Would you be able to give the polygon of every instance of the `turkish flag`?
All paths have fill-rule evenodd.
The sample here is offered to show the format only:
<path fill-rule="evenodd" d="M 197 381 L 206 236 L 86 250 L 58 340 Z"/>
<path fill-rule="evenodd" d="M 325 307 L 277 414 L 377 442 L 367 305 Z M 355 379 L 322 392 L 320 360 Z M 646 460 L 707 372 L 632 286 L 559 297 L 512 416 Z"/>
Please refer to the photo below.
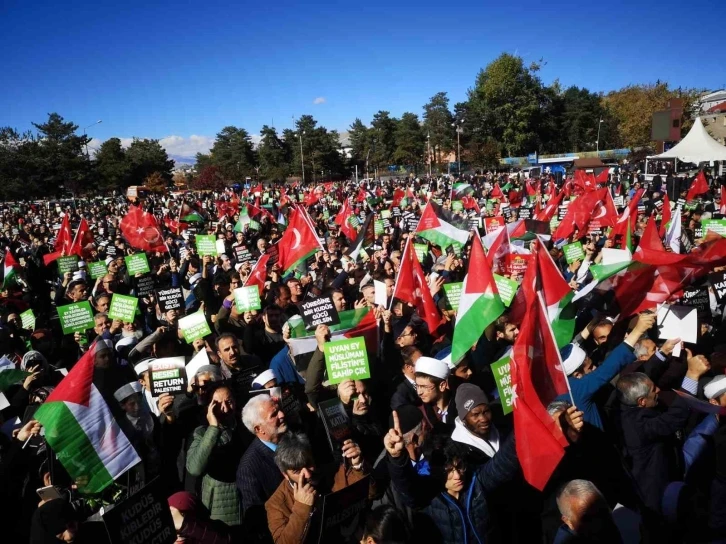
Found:
<path fill-rule="evenodd" d="M 576 229 L 581 233 L 585 233 L 587 225 L 592 221 L 596 221 L 602 226 L 610 226 L 617 220 L 618 214 L 608 189 L 604 188 L 586 193 L 578 198 L 569 205 L 566 215 L 553 234 L 553 239 L 561 239 L 569 237 Z"/>
<path fill-rule="evenodd" d="M 218 218 L 221 219 L 227 216 L 233 217 L 232 216 L 239 211 L 239 200 L 236 204 L 230 201 L 219 200 L 215 202 L 217 210 Z"/>
<path fill-rule="evenodd" d="M 687 201 L 691 201 L 696 199 L 700 195 L 708 192 L 710 189 L 704 173 L 703 171 L 700 171 L 694 179 L 688 191 L 686 199 Z"/>
<path fill-rule="evenodd" d="M 393 207 L 399 207 L 401 202 L 401 201 L 405 195 L 405 191 L 401 188 L 396 188 L 394 191 L 393 195 L 392 204 Z"/>
<path fill-rule="evenodd" d="M 343 201 L 343 205 L 333 221 L 340 227 L 341 232 L 350 240 L 355 240 L 357 235 L 356 231 L 350 223 L 349 220 L 353 215 L 348 198 Z"/>
<path fill-rule="evenodd" d="M 726 216 L 726 186 L 722 185 L 720 191 L 720 212 L 721 214 Z"/>
<path fill-rule="evenodd" d="M 257 286 L 261 297 L 262 295 L 267 277 L 267 264 L 271 255 L 267 254 L 262 255 L 253 268 L 244 284 L 246 286 Z"/>
<path fill-rule="evenodd" d="M 431 294 L 428 284 L 411 242 L 412 236 L 407 241 L 401 260 L 401 264 L 396 281 L 393 297 L 414 306 L 418 314 L 427 324 L 429 333 L 433 336 L 443 321 Z"/>
<path fill-rule="evenodd" d="M 279 251 L 279 258 L 278 262 L 284 274 L 288 271 L 302 259 L 306 257 L 318 249 L 322 249 L 316 234 L 312 226 L 312 223 L 304 209 L 300 208 L 295 208 L 290 215 L 288 226 L 283 235 L 278 243 Z"/>
<path fill-rule="evenodd" d="M 130 206 L 128 212 L 121 221 L 120 226 L 122 233 L 132 247 L 146 251 L 159 252 L 163 252 L 167 251 L 161 232 L 155 217 L 151 214 L 143 211 L 140 207 Z"/>
<path fill-rule="evenodd" d="M 558 208 L 564 196 L 564 191 L 560 191 L 556 196 L 550 198 L 544 208 L 540 212 L 536 214 L 534 218 L 539 221 L 550 222 L 558 210 Z"/>
<path fill-rule="evenodd" d="M 72 245 L 72 241 L 70 225 L 70 217 L 68 213 L 66 213 L 63 218 L 61 224 L 55 243 L 55 248 L 56 252 L 60 252 L 64 255 L 69 255 L 70 250 Z"/>
<path fill-rule="evenodd" d="M 82 218 L 68 254 L 70 255 L 75 254 L 82 258 L 84 257 L 84 250 L 88 245 L 92 245 L 95 241 L 93 235 L 85 218 Z"/>
<path fill-rule="evenodd" d="M 599 184 L 600 183 L 607 183 L 607 182 L 609 178 L 609 167 L 604 167 L 596 177 L 595 175 L 595 182 Z"/>
<path fill-rule="evenodd" d="M 490 192 L 488 196 L 489 199 L 502 199 L 504 195 L 499 185 L 499 183 L 495 183 Z"/>
<path fill-rule="evenodd" d="M 547 411 L 546 406 L 559 395 L 567 393 L 568 389 L 559 352 L 540 291 L 537 251 L 532 253 L 531 265 L 528 269 L 521 286 L 527 306 L 527 311 L 522 322 L 519 334 L 514 344 L 510 363 L 512 386 L 514 393 L 514 425 L 517 454 L 526 481 L 535 488 L 542 490 L 564 455 L 564 447 L 567 443 L 561 431 Z"/>
<path fill-rule="evenodd" d="M 633 253 L 633 259 L 641 263 L 659 266 L 660 265 L 671 265 L 679 263 L 687 259 L 687 255 L 669 252 L 666 251 L 658 232 L 655 221 L 651 214 L 638 246 Z"/>
<path fill-rule="evenodd" d="M 645 190 L 641 188 L 636 192 L 626 208 L 612 229 L 608 237 L 613 240 L 619 235 L 624 239 L 627 234 L 628 224 L 630 224 L 631 233 L 636 230 L 637 212 L 637 206 Z"/>

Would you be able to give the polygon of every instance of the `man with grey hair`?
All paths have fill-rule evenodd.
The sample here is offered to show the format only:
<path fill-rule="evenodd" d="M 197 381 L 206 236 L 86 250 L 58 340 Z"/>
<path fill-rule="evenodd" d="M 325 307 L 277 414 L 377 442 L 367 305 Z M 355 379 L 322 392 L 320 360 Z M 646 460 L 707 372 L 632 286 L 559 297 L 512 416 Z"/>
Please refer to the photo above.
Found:
<path fill-rule="evenodd" d="M 622 539 L 613 520 L 611 511 L 604 497 L 592 482 L 585 480 L 577 479 L 569 482 L 561 489 L 557 496 L 557 503 L 563 524 L 557 534 L 554 541 L 559 544 L 570 543 L 603 543 L 614 544 L 621 543 Z"/>
<path fill-rule="evenodd" d="M 364 478 L 368 471 L 364 464 L 360 449 L 356 443 L 347 439 L 342 446 L 343 462 L 329 471 L 322 467 L 317 467 L 309 438 L 304 433 L 287 432 L 278 444 L 275 453 L 275 462 L 284 478 L 275 492 L 265 504 L 269 529 L 275 543 L 303 543 L 318 536 L 305 534 L 310 525 L 310 518 L 314 513 L 314 507 L 316 496 L 338 491 Z"/>
<path fill-rule="evenodd" d="M 688 405 L 675 394 L 667 410 L 657 409 L 659 393 L 659 389 L 646 374 L 637 372 L 620 377 L 617 383 L 618 394 L 621 403 L 620 407 L 622 435 L 626 453 L 630 460 L 632 476 L 648 511 L 644 513 L 646 520 L 658 525 L 663 495 L 668 482 L 681 479 L 682 473 L 672 460 L 678 458 L 679 445 L 675 439 L 675 434 L 686 426 L 689 414 Z M 688 361 L 688 371 L 681 387 L 685 389 L 689 386 L 687 380 L 697 383 L 700 376 L 708 370 L 708 366 L 701 363 L 701 359 L 692 356 Z"/>
<path fill-rule="evenodd" d="M 251 398 L 242 410 L 242 422 L 255 438 L 245 452 L 237 469 L 236 482 L 241 498 L 244 523 L 249 531 L 264 539 L 270 539 L 264 512 L 264 504 L 271 497 L 284 478 L 275 464 L 275 451 L 281 438 L 287 430 L 284 413 L 279 408 L 278 400 L 266 394 L 260 394 Z"/>

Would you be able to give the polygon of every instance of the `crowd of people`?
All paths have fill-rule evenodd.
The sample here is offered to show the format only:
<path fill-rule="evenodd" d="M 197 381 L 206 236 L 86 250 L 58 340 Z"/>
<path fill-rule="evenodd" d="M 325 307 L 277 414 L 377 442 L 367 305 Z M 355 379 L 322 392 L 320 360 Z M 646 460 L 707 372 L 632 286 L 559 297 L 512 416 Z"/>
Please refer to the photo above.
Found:
<path fill-rule="evenodd" d="M 719 420 L 726 405 L 726 338 L 724 330 L 726 235 L 701 226 L 724 218 L 724 178 L 711 178 L 694 196 L 689 179 L 678 198 L 668 198 L 665 186 L 635 178 L 579 173 L 572 178 L 528 180 L 491 173 L 479 176 L 332 182 L 316 186 L 260 184 L 219 193 L 181 193 L 85 198 L 67 202 L 7 202 L 0 210 L 4 273 L 0 326 L 0 492 L 2 496 L 3 542 L 120 542 L 104 528 L 104 513 L 153 484 L 166 498 L 177 542 L 213 544 L 226 542 L 519 543 L 726 542 L 726 426 Z M 128 442 L 133 450 L 98 454 L 111 477 L 99 487 L 71 448 L 79 438 L 66 421 L 55 428 L 49 405 L 63 400 L 91 443 L 116 424 L 121 431 L 112 448 Z M 499 282 L 495 301 L 473 306 L 475 338 L 459 350 L 464 308 L 454 302 L 451 287 L 463 283 L 462 302 L 480 278 L 508 279 L 515 293 L 506 303 Z M 364 338 L 369 373 L 334 379 L 325 346 L 342 338 Z M 689 308 L 688 292 L 704 291 L 693 339 L 664 335 L 660 304 Z M 84 424 L 68 397 L 87 367 L 110 417 Z M 155 393 L 155 362 L 181 358 L 186 374 L 182 390 Z M 306 327 L 303 303 L 329 296 L 338 319 Z M 93 322 L 71 331 L 64 308 L 89 302 Z M 260 304 L 241 309 L 237 293 L 250 285 L 259 291 Z M 290 261 L 305 237 L 296 225 L 308 225 L 314 250 Z M 136 300 L 132 319 L 114 317 L 122 295 Z M 329 515 L 331 504 L 358 502 L 354 515 Z M 499 379 L 500 362 L 511 360 L 513 389 Z M 191 337 L 185 319 L 202 314 L 201 334 Z M 145 254 L 149 271 L 134 271 L 130 256 Z M 213 235 L 215 251 L 200 251 L 202 236 Z M 112 473 L 116 455 L 137 460 Z M 166 303 L 170 291 L 181 293 L 176 308 Z M 547 319 L 534 320 L 541 297 Z M 543 394 L 547 380 L 566 385 Z M 476 260 L 480 246 L 486 250 L 486 267 Z"/>

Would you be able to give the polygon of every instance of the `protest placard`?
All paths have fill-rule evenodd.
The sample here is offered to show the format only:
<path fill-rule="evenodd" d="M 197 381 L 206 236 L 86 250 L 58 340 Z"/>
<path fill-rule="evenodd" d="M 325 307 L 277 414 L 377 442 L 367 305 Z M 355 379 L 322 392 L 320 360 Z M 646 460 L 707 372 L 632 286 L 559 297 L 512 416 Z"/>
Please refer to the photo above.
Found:
<path fill-rule="evenodd" d="M 451 202 L 451 207 L 452 211 L 457 212 L 459 212 L 463 210 L 463 203 L 459 200 L 455 200 Z"/>
<path fill-rule="evenodd" d="M 125 256 L 125 262 L 129 276 L 134 276 L 137 274 L 149 273 L 150 269 L 147 257 L 145 253 L 136 253 L 136 254 Z"/>
<path fill-rule="evenodd" d="M 171 544 L 176 541 L 177 535 L 161 479 L 156 478 L 137 493 L 105 510 L 102 516 L 108 535 L 111 544 Z"/>
<path fill-rule="evenodd" d="M 225 241 L 221 239 L 217 239 L 215 242 L 216 250 L 218 255 L 221 255 L 226 253 L 226 248 Z"/>
<path fill-rule="evenodd" d="M 299 304 L 303 321 L 307 329 L 313 329 L 320 325 L 332 325 L 340 323 L 340 319 L 332 299 L 332 295 L 317 297 L 304 301 Z"/>
<path fill-rule="evenodd" d="M 505 255 L 504 264 L 505 275 L 506 275 L 515 280 L 520 281 L 523 277 L 529 263 L 530 255 L 524 254 L 510 254 Z"/>
<path fill-rule="evenodd" d="M 325 495 L 322 499 L 322 503 L 319 507 L 322 513 L 321 520 L 320 535 L 317 544 L 344 544 L 359 541 L 355 536 L 366 516 L 370 483 L 370 476 L 366 476 L 360 480 L 338 491 Z"/>
<path fill-rule="evenodd" d="M 235 304 L 238 312 L 246 312 L 261 309 L 261 303 L 258 286 L 251 286 L 236 288 L 233 292 L 235 300 Z"/>
<path fill-rule="evenodd" d="M 154 360 L 149 366 L 150 376 L 150 388 L 152 396 L 157 397 L 163 393 L 168 393 L 174 395 L 181 393 L 185 393 L 187 388 L 187 376 L 185 368 L 185 360 L 182 355 L 177 357 L 167 357 Z"/>
<path fill-rule="evenodd" d="M 708 291 L 706 287 L 688 287 L 683 290 L 682 302 L 685 306 L 694 307 L 697 309 L 698 314 L 700 318 L 710 316 L 710 304 Z"/>
<path fill-rule="evenodd" d="M 428 244 L 422 244 L 414 243 L 414 251 L 420 263 L 422 263 L 426 257 L 428 253 Z"/>
<path fill-rule="evenodd" d="M 252 261 L 253 257 L 249 250 L 244 246 L 237 246 L 234 248 L 236 263 L 244 264 Z"/>
<path fill-rule="evenodd" d="M 108 316 L 111 319 L 117 319 L 127 323 L 133 322 L 138 304 L 138 298 L 131 296 L 126 296 L 114 292 L 109 309 Z"/>
<path fill-rule="evenodd" d="M 521 219 L 530 219 L 531 217 L 531 208 L 521 207 L 520 206 L 518 214 L 520 220 Z"/>
<path fill-rule="evenodd" d="M 346 379 L 361 380 L 366 379 L 370 377 L 370 372 L 366 347 L 364 338 L 358 337 L 329 342 L 325 343 L 324 348 L 325 361 L 328 373 L 329 383 L 333 385 L 337 384 Z"/>
<path fill-rule="evenodd" d="M 726 237 L 726 219 L 711 219 L 707 220 L 704 220 L 700 223 L 703 230 L 703 235 L 705 236 L 709 230 L 723 237 Z"/>
<path fill-rule="evenodd" d="M 142 298 L 147 296 L 153 292 L 156 285 L 154 276 L 142 276 L 144 277 L 135 278 L 136 285 L 136 289 L 135 289 L 137 297 Z"/>
<path fill-rule="evenodd" d="M 463 282 L 456 282 L 452 283 L 444 283 L 443 286 L 445 297 L 446 310 L 450 310 L 457 311 L 458 309 L 463 287 Z"/>
<path fill-rule="evenodd" d="M 578 260 L 582 261 L 584 259 L 585 255 L 582 244 L 580 241 L 565 245 L 563 248 L 564 255 L 567 263 L 570 264 Z"/>
<path fill-rule="evenodd" d="M 191 343 L 195 340 L 211 334 L 211 331 L 203 312 L 199 311 L 178 320 L 178 326 L 182 333 L 186 342 Z"/>
<path fill-rule="evenodd" d="M 382 235 L 385 230 L 385 228 L 383 220 L 375 220 L 374 223 L 374 232 L 376 236 Z"/>
<path fill-rule="evenodd" d="M 375 280 L 373 281 L 375 290 L 374 295 L 374 303 L 377 305 L 387 307 L 388 301 L 387 288 L 385 282 Z"/>
<path fill-rule="evenodd" d="M 88 264 L 88 270 L 89 274 L 92 279 L 96 279 L 103 276 L 107 274 L 107 267 L 104 261 L 95 261 L 97 262 L 92 262 Z"/>
<path fill-rule="evenodd" d="M 197 252 L 200 256 L 210 255 L 213 256 L 217 256 L 218 254 L 214 235 L 195 235 L 195 241 Z"/>
<path fill-rule="evenodd" d="M 346 439 L 350 438 L 352 434 L 351 421 L 342 402 L 338 398 L 334 398 L 318 403 L 318 409 L 328 437 L 330 447 L 334 454 L 340 452 L 343 444 Z"/>
<path fill-rule="evenodd" d="M 156 298 L 162 313 L 165 313 L 170 310 L 180 309 L 184 308 L 184 298 L 183 293 L 180 287 L 174 287 L 166 289 L 160 289 L 156 291 Z"/>
<path fill-rule="evenodd" d="M 209 356 L 206 349 L 201 349 L 189 362 L 185 367 L 185 371 L 187 378 L 188 382 L 193 382 L 194 377 L 198 369 L 206 365 L 210 364 Z"/>
<path fill-rule="evenodd" d="M 67 256 L 57 258 L 58 271 L 60 275 L 64 275 L 67 272 L 74 272 L 78 270 L 78 263 L 79 259 L 78 255 L 71 255 Z"/>
<path fill-rule="evenodd" d="M 511 303 L 519 287 L 518 282 L 497 274 L 493 274 L 494 279 L 501 299 L 505 306 L 509 306 Z"/>
<path fill-rule="evenodd" d="M 382 219 L 390 219 L 391 217 L 391 211 L 389 210 L 381 210 L 380 215 Z"/>
<path fill-rule="evenodd" d="M 495 381 L 499 395 L 504 415 L 513 411 L 513 390 L 511 384 L 510 357 L 506 356 L 501 359 L 491 364 L 491 368 Z"/>
<path fill-rule="evenodd" d="M 23 329 L 34 330 L 35 326 L 36 319 L 34 313 L 32 309 L 28 309 L 20 314 L 19 316 L 21 319 Z"/>
<path fill-rule="evenodd" d="M 80 302 L 57 307 L 59 317 L 62 329 L 64 334 L 70 334 L 76 332 L 82 332 L 93 327 L 94 323 L 93 314 L 88 300 Z"/>
<path fill-rule="evenodd" d="M 276 244 L 268 247 L 265 252 L 269 257 L 268 262 L 268 266 L 272 267 L 278 262 L 279 256 L 279 248 Z"/>
<path fill-rule="evenodd" d="M 496 216 L 494 217 L 488 217 L 484 218 L 484 224 L 485 232 L 488 234 L 497 230 L 500 228 L 505 226 L 505 219 L 501 216 Z"/>
<path fill-rule="evenodd" d="M 679 338 L 684 342 L 696 344 L 698 337 L 698 313 L 696 308 L 685 306 L 662 304 L 658 309 L 656 321 L 658 326 L 659 336 L 661 340 Z"/>
<path fill-rule="evenodd" d="M 708 275 L 708 280 L 713 290 L 718 304 L 722 304 L 726 298 L 726 272 L 716 272 Z"/>

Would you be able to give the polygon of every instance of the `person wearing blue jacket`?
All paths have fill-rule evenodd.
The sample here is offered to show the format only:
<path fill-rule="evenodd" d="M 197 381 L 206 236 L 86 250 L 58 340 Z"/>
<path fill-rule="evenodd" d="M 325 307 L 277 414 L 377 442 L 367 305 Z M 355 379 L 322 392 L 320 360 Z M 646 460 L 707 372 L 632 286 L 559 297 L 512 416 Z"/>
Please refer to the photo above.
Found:
<path fill-rule="evenodd" d="M 466 450 L 450 439 L 443 449 L 434 450 L 430 461 L 429 475 L 417 473 L 405 449 L 396 411 L 393 411 L 394 426 L 383 439 L 387 452 L 389 471 L 392 483 L 405 505 L 427 514 L 426 520 L 430 519 L 433 525 L 426 528 L 429 543 L 440 543 L 482 544 L 499 541 L 496 521 L 490 514 L 486 497 L 498 487 L 512 481 L 519 472 L 520 468 L 515 449 L 514 432 L 507 438 L 498 453 L 489 462 L 477 467 L 468 467 L 466 461 Z"/>
<path fill-rule="evenodd" d="M 584 412 L 584 421 L 602 430 L 603 426 L 602 419 L 594 399 L 597 392 L 614 378 L 622 369 L 635 360 L 634 347 L 638 340 L 655 324 L 656 314 L 647 312 L 639 314 L 636 325 L 621 344 L 610 353 L 600 366 L 593 368 L 584 350 L 576 344 L 569 344 L 563 348 L 561 352 L 564 372 L 566 373 L 574 404 Z M 556 400 L 570 400 L 567 394 L 559 396 Z"/>

